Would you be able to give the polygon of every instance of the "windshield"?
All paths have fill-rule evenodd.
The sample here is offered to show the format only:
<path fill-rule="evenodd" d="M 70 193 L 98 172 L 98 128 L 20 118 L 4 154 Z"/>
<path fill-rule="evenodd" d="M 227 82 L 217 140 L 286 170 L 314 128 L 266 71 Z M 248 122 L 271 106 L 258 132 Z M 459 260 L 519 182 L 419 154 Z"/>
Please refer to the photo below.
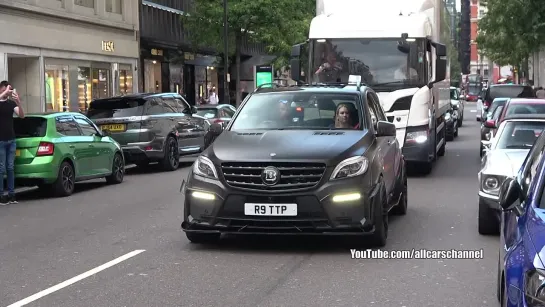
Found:
<path fill-rule="evenodd" d="M 545 114 L 545 104 L 529 103 L 515 103 L 517 104 L 513 104 L 509 105 L 507 110 L 506 115 L 519 114 Z"/>
<path fill-rule="evenodd" d="M 456 89 L 451 89 L 450 92 L 450 99 L 455 100 L 459 100 L 458 90 Z"/>
<path fill-rule="evenodd" d="M 488 110 L 487 115 L 489 118 L 487 119 L 491 119 L 492 114 L 494 114 L 496 110 L 500 107 L 505 105 L 507 101 L 507 99 L 495 99 L 492 104 Z"/>
<path fill-rule="evenodd" d="M 312 82 L 348 82 L 349 75 L 360 75 L 363 83 L 373 86 L 378 84 L 388 86 L 419 87 L 427 83 L 427 66 L 428 61 L 423 38 L 402 44 L 399 39 L 391 39 L 338 39 L 316 40 L 312 42 L 312 53 L 310 66 L 311 70 Z"/>
<path fill-rule="evenodd" d="M 496 148 L 501 149 L 531 149 L 535 141 L 539 136 L 545 127 L 545 122 L 533 122 L 515 121 L 507 122 L 499 139 Z"/>
<path fill-rule="evenodd" d="M 45 118 L 37 117 L 27 117 L 23 118 L 14 118 L 14 129 L 16 138 L 41 137 L 45 136 L 47 128 L 47 121 Z"/>
<path fill-rule="evenodd" d="M 492 101 L 497 98 L 534 98 L 536 97 L 533 90 L 530 86 L 512 85 L 506 86 L 494 86 L 490 88 L 489 93 L 489 97 L 485 97 L 487 101 Z"/>
<path fill-rule="evenodd" d="M 470 85 L 468 88 L 468 94 L 470 95 L 474 95 L 476 96 L 480 94 L 482 90 L 482 86 L 480 86 Z"/>
<path fill-rule="evenodd" d="M 358 96 L 354 94 L 343 94 L 296 92 L 277 92 L 273 93 L 263 93 L 253 94 L 241 109 L 239 115 L 234 119 L 231 130 L 261 129 L 265 130 L 274 129 L 290 129 L 294 130 L 311 129 L 360 129 L 361 108 L 358 100 Z M 335 116 L 337 110 L 338 116 Z"/>
<path fill-rule="evenodd" d="M 109 118 L 129 117 L 134 116 L 141 116 L 143 115 L 145 100 L 134 100 L 122 99 L 120 100 L 99 100 L 91 102 L 87 115 L 90 119 Z"/>

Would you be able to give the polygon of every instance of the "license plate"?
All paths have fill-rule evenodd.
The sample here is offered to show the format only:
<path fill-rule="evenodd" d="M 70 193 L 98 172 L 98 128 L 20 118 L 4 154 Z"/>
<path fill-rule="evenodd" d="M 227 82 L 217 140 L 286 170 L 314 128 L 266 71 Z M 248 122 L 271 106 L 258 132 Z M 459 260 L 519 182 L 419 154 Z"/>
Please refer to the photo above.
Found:
<path fill-rule="evenodd" d="M 126 130 L 126 125 L 124 124 L 111 124 L 107 125 L 101 125 L 101 129 L 104 130 L 108 130 L 112 132 L 122 132 Z"/>
<path fill-rule="evenodd" d="M 245 215 L 260 216 L 297 216 L 297 204 L 267 204 L 245 203 Z"/>
<path fill-rule="evenodd" d="M 17 149 L 15 155 L 17 157 L 21 156 L 20 155 L 20 151 L 21 150 Z"/>

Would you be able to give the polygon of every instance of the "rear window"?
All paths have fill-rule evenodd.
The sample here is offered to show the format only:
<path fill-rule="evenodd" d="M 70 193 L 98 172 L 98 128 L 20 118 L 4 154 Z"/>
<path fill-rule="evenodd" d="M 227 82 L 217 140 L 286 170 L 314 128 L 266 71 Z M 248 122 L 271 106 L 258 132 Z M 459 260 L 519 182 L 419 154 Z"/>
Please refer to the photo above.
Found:
<path fill-rule="evenodd" d="M 200 116 L 202 116 L 206 118 L 217 118 L 218 111 L 216 108 L 204 109 L 199 108 L 196 114 Z"/>
<path fill-rule="evenodd" d="M 545 104 L 530 103 L 526 104 L 521 103 L 517 103 L 515 104 L 511 104 L 508 108 L 506 114 L 506 115 L 519 114 L 545 114 Z"/>
<path fill-rule="evenodd" d="M 514 85 L 510 86 L 499 86 L 491 87 L 489 91 L 489 97 L 485 97 L 487 101 L 492 101 L 497 98 L 535 98 L 534 92 L 532 88 L 528 86 L 523 86 Z"/>
<path fill-rule="evenodd" d="M 100 100 L 91 102 L 87 115 L 90 119 L 111 118 L 127 117 L 136 116 L 142 116 L 144 112 L 144 108 L 145 100 L 133 100 L 123 99 L 121 100 Z"/>
<path fill-rule="evenodd" d="M 47 121 L 45 118 L 37 117 L 27 117 L 23 118 L 14 118 L 14 129 L 16 138 L 43 137 L 45 136 L 47 128 Z"/>

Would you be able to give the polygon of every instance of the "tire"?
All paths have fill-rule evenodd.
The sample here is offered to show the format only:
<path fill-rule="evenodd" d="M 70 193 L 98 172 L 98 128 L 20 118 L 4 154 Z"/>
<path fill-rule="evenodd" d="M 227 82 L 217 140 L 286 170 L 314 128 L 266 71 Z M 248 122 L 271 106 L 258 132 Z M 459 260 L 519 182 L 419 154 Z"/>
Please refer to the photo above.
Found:
<path fill-rule="evenodd" d="M 454 139 L 454 133 L 451 135 L 447 134 L 445 138 L 446 141 L 453 141 Z"/>
<path fill-rule="evenodd" d="M 221 234 L 215 233 L 210 234 L 208 233 L 200 233 L 186 232 L 186 236 L 191 243 L 199 244 L 214 243 L 218 242 L 220 239 Z"/>
<path fill-rule="evenodd" d="M 454 138 L 458 137 L 459 127 L 460 127 L 457 123 L 455 129 L 454 134 Z"/>
<path fill-rule="evenodd" d="M 118 184 L 122 183 L 124 179 L 125 169 L 123 158 L 120 153 L 115 153 L 112 165 L 112 174 L 106 177 L 106 182 L 109 184 Z"/>
<path fill-rule="evenodd" d="M 173 171 L 178 169 L 179 165 L 179 153 L 178 146 L 176 140 L 172 137 L 168 137 L 166 143 L 165 141 L 165 145 L 164 152 L 165 150 L 165 155 L 161 163 L 162 168 L 167 171 Z"/>
<path fill-rule="evenodd" d="M 71 163 L 65 161 L 60 164 L 58 176 L 56 180 L 52 186 L 54 195 L 60 197 L 64 197 L 72 195 L 75 189 L 75 172 L 73 167 Z"/>
<path fill-rule="evenodd" d="M 499 234 L 499 227 L 500 227 L 499 223 L 493 214 L 492 209 L 489 208 L 487 204 L 482 201 L 479 201 L 478 222 L 478 230 L 481 235 L 495 235 Z"/>
<path fill-rule="evenodd" d="M 463 125 L 463 118 L 462 116 L 458 122 L 458 127 L 462 127 Z"/>
<path fill-rule="evenodd" d="M 392 209 L 392 213 L 395 215 L 406 215 L 408 206 L 408 192 L 407 177 L 404 171 L 402 178 L 402 182 L 401 193 L 399 201 L 397 205 Z"/>
<path fill-rule="evenodd" d="M 384 209 L 386 206 L 387 199 L 383 181 L 380 182 L 379 194 L 380 196 L 376 198 L 374 209 L 374 223 L 375 229 L 372 235 L 371 240 L 372 245 L 378 247 L 383 247 L 387 244 L 388 230 L 388 213 Z"/>
<path fill-rule="evenodd" d="M 421 163 L 418 167 L 418 172 L 423 175 L 427 175 L 431 173 L 433 169 L 433 162 L 423 162 L 425 163 Z"/>

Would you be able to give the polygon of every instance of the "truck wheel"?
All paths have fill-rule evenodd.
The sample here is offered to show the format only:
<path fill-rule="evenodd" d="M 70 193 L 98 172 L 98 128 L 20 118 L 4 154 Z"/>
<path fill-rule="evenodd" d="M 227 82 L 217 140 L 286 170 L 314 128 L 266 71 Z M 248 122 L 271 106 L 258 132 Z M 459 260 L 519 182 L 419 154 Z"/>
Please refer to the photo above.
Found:
<path fill-rule="evenodd" d="M 446 147 L 446 132 L 444 127 L 441 133 L 442 137 L 442 140 L 444 140 L 444 141 L 441 147 L 437 153 L 437 155 L 441 157 L 445 155 Z"/>
<path fill-rule="evenodd" d="M 383 181 L 380 182 L 379 194 L 380 196 L 375 199 L 374 204 L 375 204 L 374 211 L 374 226 L 375 230 L 371 238 L 372 245 L 378 247 L 382 247 L 386 245 L 388 233 L 388 213 L 384 209 L 386 206 L 387 199 Z"/>
<path fill-rule="evenodd" d="M 481 235 L 495 235 L 499 234 L 499 227 L 500 227 L 498 222 L 493 215 L 492 209 L 489 208 L 485 202 L 479 201 L 478 222 L 478 230 Z"/>

